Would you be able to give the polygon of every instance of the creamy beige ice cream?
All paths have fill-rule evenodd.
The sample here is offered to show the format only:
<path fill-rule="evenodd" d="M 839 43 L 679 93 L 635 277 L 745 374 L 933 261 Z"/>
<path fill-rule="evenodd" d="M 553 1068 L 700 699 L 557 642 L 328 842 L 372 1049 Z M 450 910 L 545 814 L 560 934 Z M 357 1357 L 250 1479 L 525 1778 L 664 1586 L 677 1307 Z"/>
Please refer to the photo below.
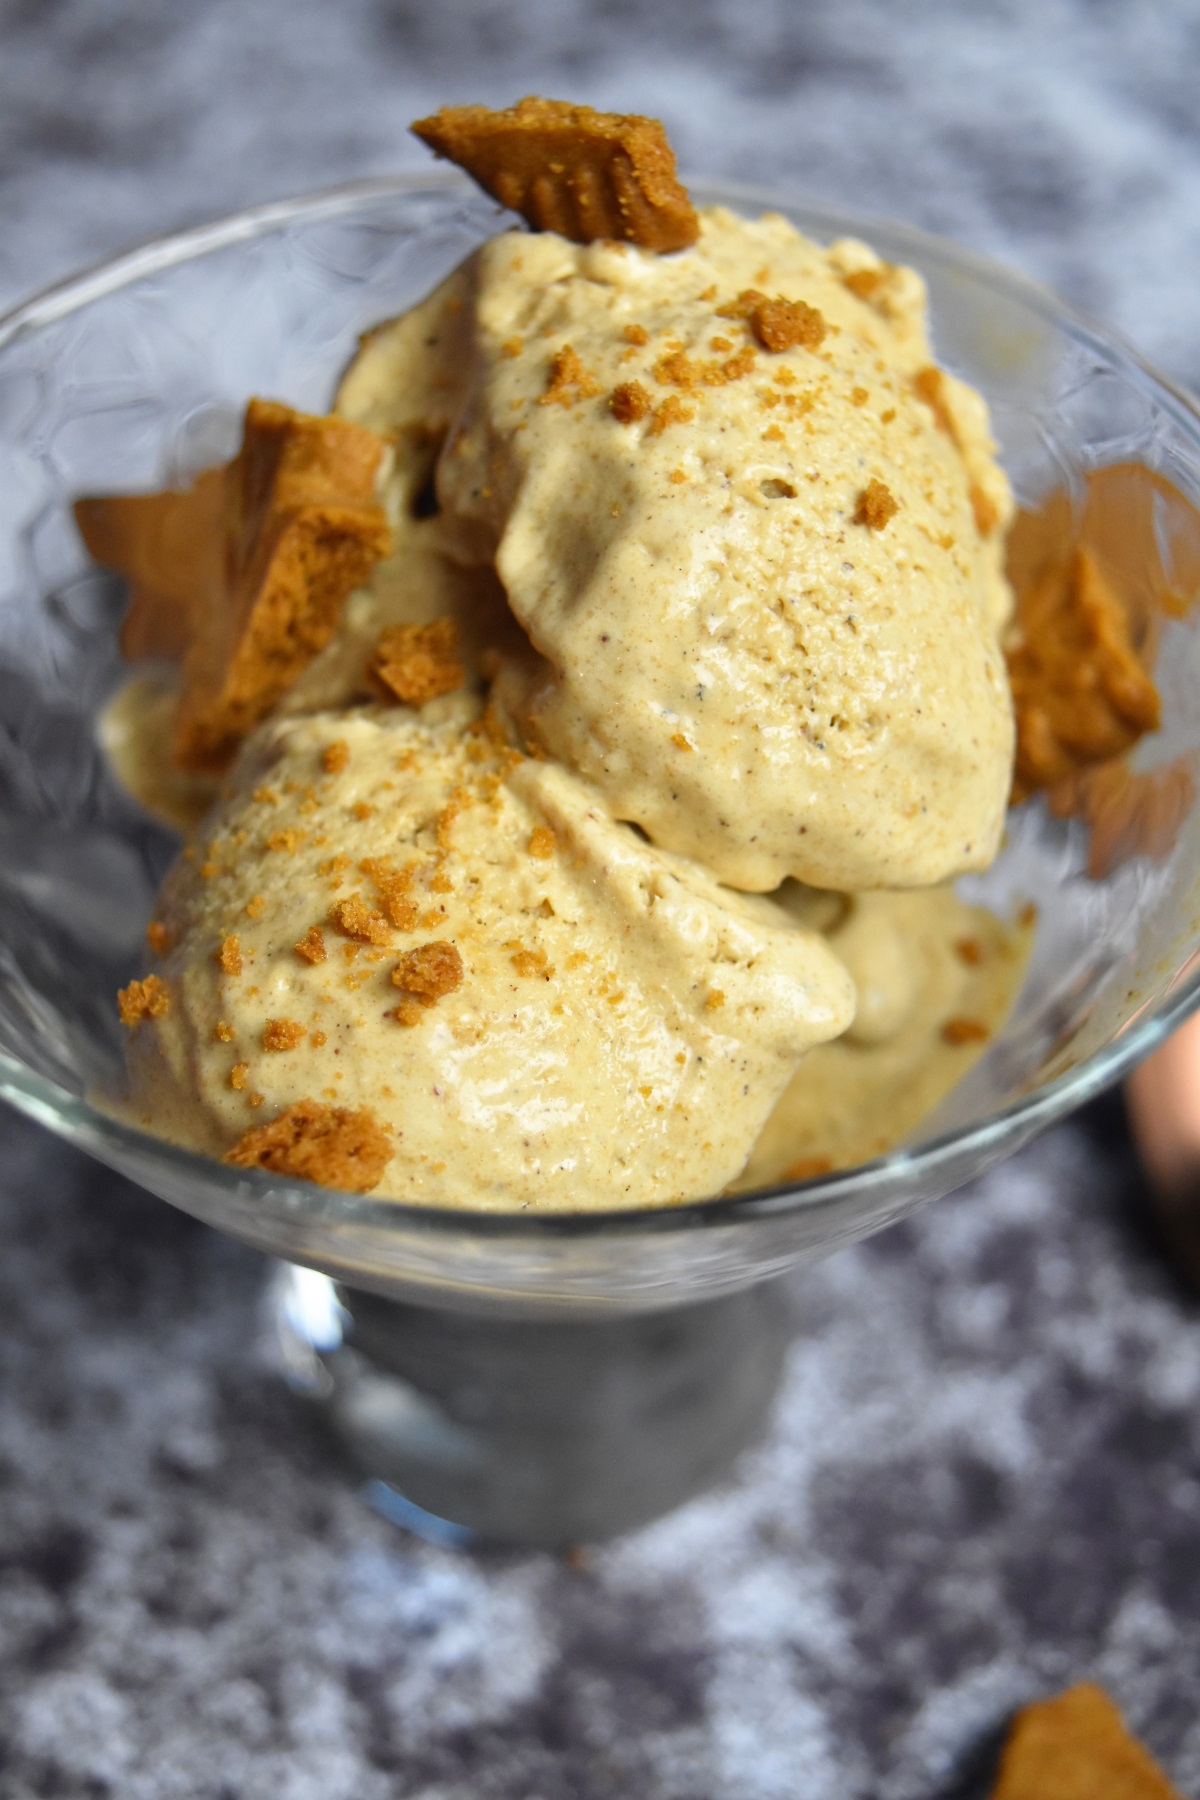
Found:
<path fill-rule="evenodd" d="M 132 1109 L 168 1138 L 219 1154 L 251 1127 L 301 1100 L 368 1110 L 391 1135 L 392 1156 L 377 1192 L 407 1199 L 490 1207 L 598 1207 L 663 1202 L 717 1191 L 740 1170 L 760 1128 L 806 1049 L 844 1030 L 855 1010 L 852 981 L 822 938 L 769 901 L 721 889 L 700 867 L 657 850 L 606 814 L 593 790 L 566 769 L 513 752 L 474 702 L 456 695 L 415 713 L 401 706 L 280 721 L 262 729 L 245 752 L 229 799 L 169 880 L 158 922 L 169 1008 L 139 1024 L 131 1045 Z"/>
<path fill-rule="evenodd" d="M 968 1072 L 1006 1021 L 1026 970 L 1035 926 L 1031 911 L 1009 925 L 943 887 L 903 892 L 788 897 L 789 911 L 825 929 L 829 945 L 856 983 L 857 1007 L 854 1023 L 841 1037 L 810 1052 L 782 1095 L 734 1189 L 744 1191 L 860 1163 L 891 1149 L 928 1116 Z"/>
<path fill-rule="evenodd" d="M 977 395 L 934 369 L 925 330 L 923 284 L 911 271 L 887 267 L 857 242 L 818 248 L 776 214 L 752 222 L 714 208 L 695 247 L 669 259 L 614 245 L 508 232 L 490 241 L 421 312 L 377 333 L 339 395 L 339 411 L 373 428 L 406 430 L 428 338 L 445 347 L 437 429 L 449 433 L 437 469 L 442 541 L 463 560 L 494 560 L 513 611 L 549 665 L 530 685 L 527 723 L 551 753 L 596 782 L 614 813 L 738 887 L 767 891 L 789 876 L 838 890 L 925 884 L 989 864 L 997 850 L 1011 773 L 1013 723 L 998 635 L 1009 605 L 1001 570 L 1002 528 L 1012 508 Z"/>
<path fill-rule="evenodd" d="M 346 603 L 339 629 L 244 747 L 214 811 L 168 882 L 154 930 L 157 987 L 134 984 L 128 1113 L 169 1138 L 217 1154 L 299 1105 L 371 1121 L 378 1194 L 443 1205 L 549 1209 L 671 1203 L 871 1155 L 910 1128 L 977 1055 L 1012 999 L 1021 960 L 1006 929 L 932 885 L 991 862 L 997 848 L 1013 759 L 1011 710 L 998 637 L 1009 610 L 1000 547 L 1011 504 L 978 396 L 932 367 L 920 279 L 849 241 L 821 250 L 777 215 L 749 222 L 718 209 L 702 216 L 699 242 L 674 256 L 515 232 L 489 241 L 420 306 L 369 335 L 339 388 L 337 411 L 389 440 L 377 487 L 393 548 Z M 169 699 L 153 687 L 109 710 L 107 742 L 130 783 L 163 812 L 194 810 L 202 790 L 162 782 Z M 459 666 L 433 698 L 378 687 L 381 632 L 454 626 Z"/>

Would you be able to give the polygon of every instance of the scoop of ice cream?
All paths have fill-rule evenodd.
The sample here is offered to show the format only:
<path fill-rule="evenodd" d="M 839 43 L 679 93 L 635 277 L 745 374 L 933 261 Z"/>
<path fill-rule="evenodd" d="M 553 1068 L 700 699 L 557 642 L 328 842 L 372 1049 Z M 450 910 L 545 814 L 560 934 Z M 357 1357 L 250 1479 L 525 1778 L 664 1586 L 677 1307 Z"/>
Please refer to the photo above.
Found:
<path fill-rule="evenodd" d="M 596 784 L 615 815 L 638 822 L 656 844 L 701 860 L 719 879 L 747 889 L 771 890 L 786 876 L 841 889 L 925 884 L 989 864 L 997 849 L 1011 770 L 1013 721 L 996 633 L 1008 610 L 999 543 L 1011 505 L 979 397 L 932 366 L 920 279 L 849 241 L 822 250 L 777 215 L 747 221 L 719 209 L 704 214 L 699 243 L 675 256 L 510 232 L 482 246 L 447 297 L 471 323 L 455 376 L 461 395 L 437 469 L 443 539 L 465 560 L 493 557 L 512 609 L 551 668 L 528 694 L 528 726 L 549 751 Z M 380 333 L 338 398 L 345 415 L 383 430 L 422 339 L 407 319 Z"/>
<path fill-rule="evenodd" d="M 275 720 L 243 752 L 233 791 L 170 877 L 154 929 L 167 1001 L 131 1033 L 129 1113 L 172 1139 L 216 1154 L 300 1101 L 370 1112 L 394 1145 L 379 1193 L 449 1205 L 552 1208 L 664 1203 L 717 1191 L 740 1169 L 766 1116 L 807 1048 L 845 1029 L 854 1009 L 851 979 L 822 939 L 769 901 L 728 892 L 695 865 L 651 847 L 633 828 L 612 822 L 592 789 L 565 769 L 519 756 L 477 704 L 463 694 L 432 702 L 419 715 L 403 707 Z"/>
<path fill-rule="evenodd" d="M 1033 919 L 1022 915 L 1010 924 L 961 899 L 949 888 L 836 896 L 789 888 L 780 897 L 792 915 L 822 929 L 855 981 L 859 1005 L 852 1027 L 836 1041 L 816 1047 L 797 1070 L 767 1122 L 736 1188 L 747 1190 L 857 1164 L 883 1153 L 906 1137 L 964 1077 L 1006 1020 L 1026 970 L 1033 939 Z"/>

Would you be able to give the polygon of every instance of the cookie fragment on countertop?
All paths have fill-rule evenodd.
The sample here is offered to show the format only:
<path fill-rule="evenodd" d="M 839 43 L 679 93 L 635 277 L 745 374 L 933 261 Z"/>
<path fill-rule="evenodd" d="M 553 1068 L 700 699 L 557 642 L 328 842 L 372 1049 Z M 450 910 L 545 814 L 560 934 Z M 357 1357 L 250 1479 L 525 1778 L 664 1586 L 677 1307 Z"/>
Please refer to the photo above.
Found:
<path fill-rule="evenodd" d="M 377 1185 L 392 1154 L 391 1140 L 369 1110 L 331 1107 L 306 1098 L 292 1105 L 267 1124 L 248 1130 L 224 1156 L 224 1162 L 241 1167 L 252 1167 L 349 1192 L 366 1193 Z"/>
<path fill-rule="evenodd" d="M 1181 1800 L 1177 1791 L 1138 1740 L 1130 1734 L 1116 1705 L 1097 1684 L 1081 1683 L 1050 1699 L 1028 1706 L 1016 1715 L 1005 1746 L 992 1800 Z"/>
<path fill-rule="evenodd" d="M 641 116 L 604 113 L 587 106 L 529 96 L 507 109 L 495 110 L 480 106 L 445 107 L 410 128 L 439 155 L 458 164 L 503 205 L 522 214 L 535 229 L 554 231 L 574 241 L 623 240 L 656 252 L 675 251 L 696 242 L 700 224 L 687 194 L 676 175 L 674 157 L 660 121 Z"/>

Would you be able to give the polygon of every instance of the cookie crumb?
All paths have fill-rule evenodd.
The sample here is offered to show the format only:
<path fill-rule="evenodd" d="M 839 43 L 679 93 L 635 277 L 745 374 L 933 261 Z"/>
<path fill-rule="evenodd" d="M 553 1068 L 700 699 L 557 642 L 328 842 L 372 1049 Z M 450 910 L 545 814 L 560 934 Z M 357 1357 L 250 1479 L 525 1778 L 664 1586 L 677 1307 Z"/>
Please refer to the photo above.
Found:
<path fill-rule="evenodd" d="M 270 1172 L 352 1192 L 367 1192 L 377 1185 L 392 1154 L 389 1137 L 369 1110 L 331 1107 L 312 1100 L 300 1100 L 265 1125 L 250 1130 L 225 1154 L 224 1161 L 235 1166 L 260 1168 Z"/>
<path fill-rule="evenodd" d="M 227 1020 L 219 1020 L 214 1029 L 214 1040 L 221 1042 L 230 1042 L 234 1040 L 235 1033 L 233 1028 Z"/>
<path fill-rule="evenodd" d="M 235 1064 L 230 1070 L 228 1079 L 230 1088 L 241 1093 L 245 1088 L 249 1073 L 249 1063 L 242 1061 Z"/>
<path fill-rule="evenodd" d="M 508 946 L 512 952 L 510 959 L 512 966 L 522 977 L 531 978 L 551 979 L 555 972 L 554 967 L 549 961 L 545 952 L 541 950 L 530 950 L 515 940 Z"/>
<path fill-rule="evenodd" d="M 334 775 L 344 770 L 350 761 L 349 747 L 345 740 L 337 739 L 325 746 L 321 757 L 322 767 L 327 774 Z"/>
<path fill-rule="evenodd" d="M 267 849 L 272 852 L 282 852 L 292 855 L 304 840 L 306 835 L 305 831 L 293 828 L 286 828 L 269 834 L 267 841 Z"/>
<path fill-rule="evenodd" d="M 671 394 L 654 409 L 648 435 L 659 436 L 671 425 L 691 422 L 695 416 L 695 410 L 675 394 Z"/>
<path fill-rule="evenodd" d="M 385 945 L 391 942 L 392 928 L 382 914 L 368 907 L 360 894 L 355 894 L 336 903 L 330 911 L 330 920 L 343 935 L 358 942 Z"/>
<path fill-rule="evenodd" d="M 151 974 L 142 979 L 136 979 L 118 993 L 118 1008 L 121 1021 L 128 1029 L 135 1029 L 145 1018 L 156 1019 L 165 1015 L 170 1009 L 170 993 L 165 983 L 157 975 Z"/>
<path fill-rule="evenodd" d="M 887 485 L 877 479 L 872 479 L 859 495 L 853 522 L 873 530 L 883 530 L 898 511 L 899 506 Z"/>
<path fill-rule="evenodd" d="M 528 841 L 527 850 L 530 856 L 539 860 L 548 860 L 553 857 L 557 843 L 557 836 L 553 829 L 543 825 L 535 828 Z"/>
<path fill-rule="evenodd" d="M 558 404 L 568 408 L 574 406 L 579 399 L 592 397 L 601 391 L 600 383 L 585 366 L 572 345 L 566 343 L 556 352 L 551 361 L 546 388 L 538 403 L 543 406 Z"/>
<path fill-rule="evenodd" d="M 644 346 L 649 342 L 649 333 L 643 325 L 635 322 L 627 324 L 623 329 L 623 337 L 628 344 L 639 347 Z"/>
<path fill-rule="evenodd" d="M 614 417 L 622 424 L 636 422 L 648 416 L 654 408 L 651 397 L 644 385 L 636 380 L 619 384 L 613 390 L 609 399 L 609 408 Z"/>
<path fill-rule="evenodd" d="M 941 370 L 931 365 L 920 369 L 913 378 L 913 384 L 916 395 L 932 410 L 937 427 L 953 439 L 955 434 L 952 416 L 947 404 L 944 378 Z"/>
<path fill-rule="evenodd" d="M 450 618 L 438 618 L 425 625 L 402 625 L 389 628 L 382 633 L 368 667 L 368 678 L 381 685 L 388 695 L 406 704 L 416 706 L 460 688 L 465 680 L 465 669 L 458 655 L 458 631 Z"/>
<path fill-rule="evenodd" d="M 969 1044 L 985 1042 L 991 1035 L 988 1025 L 979 1019 L 963 1016 L 955 1016 L 946 1020 L 941 1029 L 941 1035 L 947 1044 L 957 1047 Z"/>
<path fill-rule="evenodd" d="M 166 955 L 172 947 L 173 940 L 169 931 L 165 924 L 158 920 L 151 920 L 146 928 L 146 939 L 152 951 L 159 956 Z"/>
<path fill-rule="evenodd" d="M 705 1001 L 705 1011 L 712 1011 L 718 1010 L 724 1006 L 726 999 L 725 993 L 718 989 L 711 989 L 707 995 Z"/>
<path fill-rule="evenodd" d="M 304 937 L 293 946 L 296 954 L 309 963 L 314 965 L 324 962 L 328 954 L 323 932 L 319 926 L 314 925 L 309 928 Z"/>
<path fill-rule="evenodd" d="M 391 973 L 392 983 L 414 999 L 421 1007 L 430 1008 L 443 996 L 454 991 L 462 984 L 464 973 L 462 958 L 455 945 L 445 940 L 434 940 L 413 948 L 402 957 Z M 416 1021 L 405 1016 L 401 1022 L 411 1024 Z"/>
<path fill-rule="evenodd" d="M 243 971 L 243 960 L 239 938 L 235 933 L 224 937 L 214 956 L 217 963 L 224 973 L 231 976 L 240 976 Z"/>
<path fill-rule="evenodd" d="M 804 301 L 790 301 L 782 297 L 761 300 L 750 314 L 749 323 L 760 344 L 769 352 L 778 353 L 797 347 L 813 351 L 820 346 L 827 332 L 827 324 L 821 312 Z"/>
<path fill-rule="evenodd" d="M 970 967 L 979 967 L 985 961 L 985 950 L 981 940 L 975 937 L 968 936 L 956 939 L 953 946 L 956 954 L 963 963 Z"/>
<path fill-rule="evenodd" d="M 281 1053 L 294 1049 L 307 1035 L 305 1027 L 298 1021 L 282 1018 L 268 1019 L 263 1031 L 261 1040 L 263 1049 L 268 1052 Z"/>

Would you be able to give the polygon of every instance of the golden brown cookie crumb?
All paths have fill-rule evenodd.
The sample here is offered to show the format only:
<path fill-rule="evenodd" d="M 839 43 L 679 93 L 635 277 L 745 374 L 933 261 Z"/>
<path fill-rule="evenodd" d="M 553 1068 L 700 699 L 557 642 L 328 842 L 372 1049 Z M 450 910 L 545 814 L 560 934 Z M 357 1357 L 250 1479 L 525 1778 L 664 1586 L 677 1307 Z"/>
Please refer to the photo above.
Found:
<path fill-rule="evenodd" d="M 965 964 L 971 967 L 976 967 L 981 965 L 985 959 L 985 951 L 982 942 L 977 938 L 968 936 L 956 940 L 953 947 L 960 960 Z"/>
<path fill-rule="evenodd" d="M 543 406 L 555 404 L 571 407 L 580 399 L 594 396 L 601 391 L 601 385 L 592 372 L 587 369 L 572 346 L 566 343 L 551 359 L 546 388 L 538 403 Z"/>
<path fill-rule="evenodd" d="M 171 934 L 165 924 L 157 920 L 151 920 L 146 928 L 146 939 L 149 946 L 154 953 L 161 956 L 167 954 L 172 946 Z"/>
<path fill-rule="evenodd" d="M 225 1154 L 224 1161 L 236 1166 L 253 1167 L 351 1192 L 367 1192 L 377 1185 L 391 1156 L 391 1142 L 370 1111 L 326 1106 L 312 1100 L 301 1100 L 265 1125 L 250 1130 Z"/>
<path fill-rule="evenodd" d="M 515 941 L 510 947 L 512 951 L 510 961 L 517 973 L 526 978 L 540 978 L 549 980 L 555 972 L 553 965 L 549 963 L 546 953 L 541 950 L 531 950 Z"/>
<path fill-rule="evenodd" d="M 270 1052 L 279 1053 L 294 1049 L 306 1036 L 306 1029 L 300 1022 L 284 1018 L 276 1018 L 267 1020 L 262 1033 L 261 1041 L 263 1049 Z"/>
<path fill-rule="evenodd" d="M 623 424 L 640 421 L 651 413 L 653 406 L 650 394 L 643 384 L 636 380 L 619 384 L 613 390 L 609 399 L 609 408 L 615 418 Z"/>
<path fill-rule="evenodd" d="M 772 299 L 762 299 L 750 313 L 749 322 L 760 344 L 769 352 L 779 353 L 795 347 L 813 350 L 819 347 L 827 332 L 826 321 L 820 311 L 803 301 L 791 301 L 778 296 Z"/>
<path fill-rule="evenodd" d="M 230 1042 L 234 1040 L 235 1034 L 233 1027 L 226 1020 L 219 1020 L 214 1029 L 214 1037 L 216 1041 L 225 1042 Z"/>
<path fill-rule="evenodd" d="M 324 771 L 331 775 L 339 773 L 345 769 L 350 759 L 350 750 L 345 740 L 338 739 L 331 742 L 323 749 L 321 760 Z"/>
<path fill-rule="evenodd" d="M 385 945 L 392 941 L 392 928 L 382 914 L 369 908 L 359 893 L 335 903 L 329 916 L 337 929 L 346 937 L 361 943 Z"/>
<path fill-rule="evenodd" d="M 142 979 L 133 981 L 118 993 L 118 1006 L 121 1022 L 130 1029 L 135 1029 L 145 1018 L 155 1019 L 164 1016 L 170 1009 L 170 995 L 165 983 L 157 975 L 151 974 Z"/>
<path fill-rule="evenodd" d="M 293 854 L 306 837 L 304 829 L 286 828 L 270 834 L 267 840 L 268 851 Z"/>
<path fill-rule="evenodd" d="M 435 940 L 415 947 L 403 955 L 391 974 L 392 984 L 403 990 L 423 1007 L 430 1008 L 443 996 L 456 990 L 464 980 L 464 968 L 461 956 L 456 946 L 446 940 Z"/>
<path fill-rule="evenodd" d="M 690 752 L 694 751 L 694 746 L 688 738 L 681 732 L 676 732 L 671 735 L 671 743 L 679 750 L 685 752 Z"/>
<path fill-rule="evenodd" d="M 1139 1741 L 1128 1732 L 1118 1708 L 1102 1689 L 1091 1683 L 1081 1683 L 1050 1699 L 1027 1706 L 1015 1716 L 1005 1746 L 991 1800 L 1181 1800 L 1177 1791 Z"/>
<path fill-rule="evenodd" d="M 843 284 L 860 299 L 867 300 L 874 296 L 887 281 L 891 273 L 890 267 L 885 266 L 881 268 L 865 268 L 849 272 L 842 277 Z"/>
<path fill-rule="evenodd" d="M 574 241 L 625 240 L 657 252 L 675 251 L 696 241 L 700 221 L 675 173 L 674 158 L 660 122 L 640 116 L 603 113 L 588 107 L 530 96 L 504 111 L 477 106 L 445 107 L 411 129 L 438 154 L 461 165 L 499 203 L 521 213 L 537 230 L 553 230 Z"/>
<path fill-rule="evenodd" d="M 390 695 L 408 705 L 421 705 L 434 698 L 457 690 L 465 681 L 465 669 L 458 655 L 458 632 L 450 618 L 438 618 L 425 625 L 401 625 L 389 628 L 382 633 L 371 660 L 368 673 Z"/>
<path fill-rule="evenodd" d="M 556 834 L 552 828 L 543 825 L 536 827 L 529 837 L 527 848 L 530 856 L 540 860 L 548 860 L 553 857 L 557 842 Z"/>
<path fill-rule="evenodd" d="M 295 953 L 306 961 L 314 965 L 324 962 L 328 954 L 323 932 L 319 926 L 313 925 L 307 931 L 304 938 L 294 945 Z"/>
<path fill-rule="evenodd" d="M 409 896 L 413 877 L 411 868 L 396 870 L 384 859 L 367 858 L 361 865 L 363 871 L 372 879 L 383 910 L 398 929 L 409 930 L 417 923 L 418 908 Z"/>
<path fill-rule="evenodd" d="M 238 977 L 243 971 L 243 961 L 239 937 L 235 935 L 227 935 L 222 940 L 218 950 L 214 953 L 216 961 L 225 974 Z"/>
<path fill-rule="evenodd" d="M 676 394 L 670 394 L 654 410 L 649 430 L 649 436 L 659 436 L 671 425 L 691 422 L 695 416 L 694 408 L 686 403 Z"/>
<path fill-rule="evenodd" d="M 887 485 L 876 479 L 872 479 L 859 495 L 853 522 L 876 531 L 884 529 L 899 510 L 899 506 Z"/>
<path fill-rule="evenodd" d="M 953 420 L 946 401 L 944 377 L 941 370 L 934 366 L 927 366 L 915 374 L 913 384 L 916 394 L 932 411 L 938 428 L 954 439 L 955 435 Z"/>
<path fill-rule="evenodd" d="M 623 337 L 628 344 L 638 347 L 645 346 L 649 341 L 649 333 L 645 327 L 638 323 L 629 323 L 623 329 Z"/>
<path fill-rule="evenodd" d="M 705 1001 L 705 1010 L 710 1011 L 720 1010 L 725 1005 L 726 995 L 722 990 L 712 988 L 707 995 Z"/>
<path fill-rule="evenodd" d="M 245 907 L 246 914 L 253 919 L 261 917 L 266 907 L 266 900 L 263 894 L 259 893 L 254 895 Z"/>
<path fill-rule="evenodd" d="M 991 1035 L 990 1029 L 986 1023 L 978 1019 L 964 1016 L 955 1016 L 946 1020 L 941 1029 L 941 1035 L 946 1043 L 956 1047 L 986 1041 Z"/>
<path fill-rule="evenodd" d="M 1088 766 L 1122 756 L 1145 732 L 1157 729 L 1160 719 L 1160 695 L 1133 648 L 1126 611 L 1089 553 L 1077 548 L 1065 562 L 1054 565 L 1017 596 L 1016 620 L 1006 656 L 1018 730 L 1013 802 L 1069 778 Z"/>
<path fill-rule="evenodd" d="M 240 1092 L 245 1089 L 249 1073 L 249 1063 L 241 1061 L 231 1067 L 229 1074 L 229 1085 L 234 1090 Z"/>

